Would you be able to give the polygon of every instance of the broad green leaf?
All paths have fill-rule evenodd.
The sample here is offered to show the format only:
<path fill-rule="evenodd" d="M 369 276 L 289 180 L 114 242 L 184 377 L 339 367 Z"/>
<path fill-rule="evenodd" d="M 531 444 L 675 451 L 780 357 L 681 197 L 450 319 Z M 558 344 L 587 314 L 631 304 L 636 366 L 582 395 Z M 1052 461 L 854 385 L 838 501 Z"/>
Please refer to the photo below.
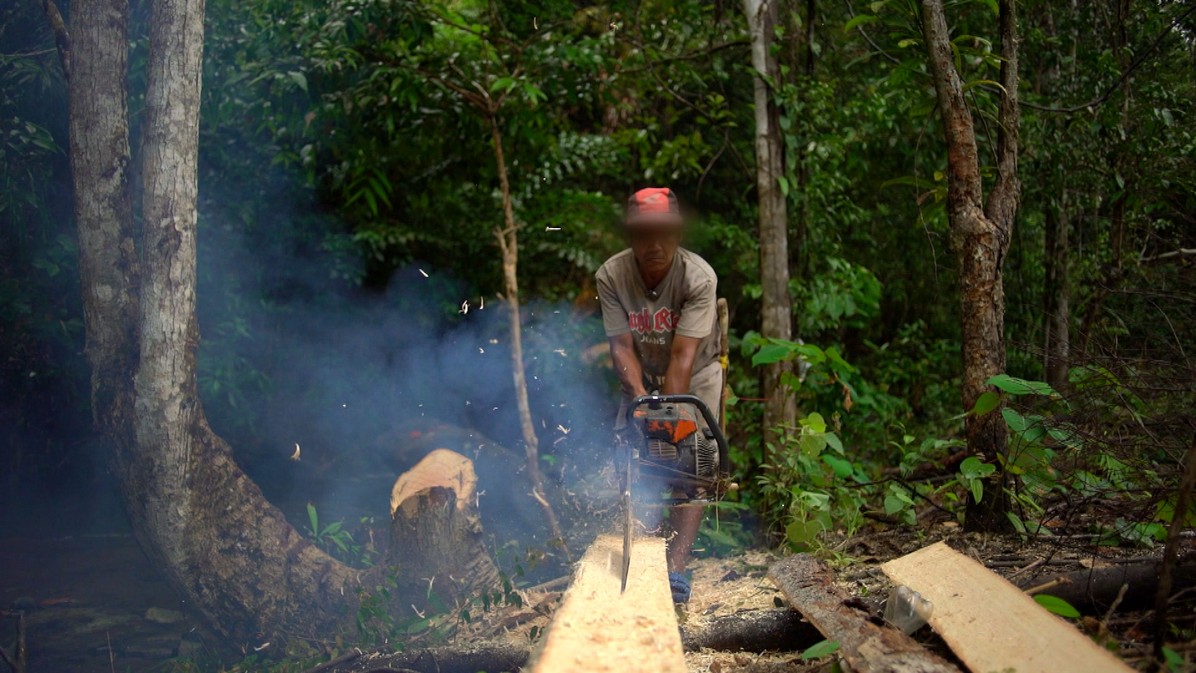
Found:
<path fill-rule="evenodd" d="M 974 478 L 967 481 L 973 498 L 974 502 L 978 503 L 982 501 L 984 488 L 983 481 Z"/>
<path fill-rule="evenodd" d="M 800 425 L 804 428 L 808 428 L 817 433 L 825 433 L 827 428 L 824 418 L 818 412 L 812 412 L 804 418 L 799 420 Z"/>
<path fill-rule="evenodd" d="M 960 465 L 960 473 L 967 479 L 981 479 L 992 475 L 996 469 L 994 465 L 983 462 L 978 456 L 970 456 L 962 461 Z"/>
<path fill-rule="evenodd" d="M 500 77 L 493 82 L 490 88 L 490 93 L 509 90 L 516 85 L 516 80 L 511 77 Z"/>
<path fill-rule="evenodd" d="M 828 453 L 823 455 L 822 459 L 827 465 L 831 467 L 836 477 L 844 479 L 849 478 L 853 472 L 853 467 L 850 461 L 845 459 Z"/>
<path fill-rule="evenodd" d="M 1038 594 L 1033 597 L 1036 603 L 1043 607 L 1052 613 L 1066 618 L 1077 619 L 1082 616 L 1078 610 L 1069 603 L 1063 599 L 1049 594 Z"/>
<path fill-rule="evenodd" d="M 1006 374 L 999 374 L 990 378 L 986 383 L 1013 395 L 1025 395 L 1029 394 L 1051 396 L 1058 396 L 1057 392 L 1045 382 L 1031 381 L 1010 376 Z"/>
<path fill-rule="evenodd" d="M 813 458 L 819 455 L 827 443 L 824 434 L 803 434 L 798 441 L 799 449 L 803 455 Z"/>
<path fill-rule="evenodd" d="M 316 533 L 319 529 L 318 522 L 318 516 L 317 511 L 314 505 L 309 502 L 306 506 L 312 533 Z"/>
<path fill-rule="evenodd" d="M 288 73 L 288 77 L 304 92 L 308 92 L 308 85 L 306 77 L 302 72 L 293 71 Z"/>
<path fill-rule="evenodd" d="M 825 437 L 827 444 L 839 454 L 844 454 L 844 448 L 840 439 L 835 433 L 827 433 Z"/>
<path fill-rule="evenodd" d="M 978 398 L 972 410 L 973 414 L 979 416 L 986 415 L 999 406 L 1001 402 L 1001 396 L 992 391 L 986 391 Z"/>
<path fill-rule="evenodd" d="M 792 347 L 783 345 L 770 343 L 765 345 L 753 356 L 752 361 L 753 366 L 758 366 L 776 363 L 790 358 L 794 351 Z"/>
<path fill-rule="evenodd" d="M 816 659 L 833 654 L 839 650 L 840 646 L 838 641 L 823 640 L 808 648 L 802 652 L 801 657 L 804 660 L 811 660 Z"/>
<path fill-rule="evenodd" d="M 795 550 L 802 551 L 808 549 L 817 536 L 823 529 L 820 523 L 814 520 L 804 521 L 793 521 L 786 526 L 786 540 Z"/>
<path fill-rule="evenodd" d="M 891 494 L 885 497 L 884 502 L 884 510 L 886 515 L 892 515 L 898 513 L 909 505 L 903 500 L 895 495 Z"/>
<path fill-rule="evenodd" d="M 878 17 L 874 15 L 864 14 L 859 14 L 847 22 L 844 27 L 844 32 L 848 32 L 855 28 L 868 23 L 872 23 L 878 21 Z"/>
<path fill-rule="evenodd" d="M 1008 408 L 1004 408 L 1001 413 L 1009 428 L 1015 432 L 1020 433 L 1024 432 L 1030 425 L 1028 420 L 1021 414 L 1015 410 Z"/>

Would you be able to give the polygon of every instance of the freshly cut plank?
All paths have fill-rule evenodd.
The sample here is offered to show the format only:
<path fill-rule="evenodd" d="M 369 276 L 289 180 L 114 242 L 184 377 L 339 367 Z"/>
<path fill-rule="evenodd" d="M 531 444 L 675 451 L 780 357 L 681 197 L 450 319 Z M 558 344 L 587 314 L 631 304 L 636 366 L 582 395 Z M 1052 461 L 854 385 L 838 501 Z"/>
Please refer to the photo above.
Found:
<path fill-rule="evenodd" d="M 1082 671 L 1086 673 L 1128 673 L 1132 670 L 1108 651 L 1098 646 L 1076 629 L 1040 606 L 1028 595 L 972 559 L 956 552 L 941 542 L 883 564 L 882 569 L 895 583 L 907 585 L 932 602 L 934 607 L 929 623 L 973 673 L 1011 670 L 1020 673 L 1056 673 L 1062 671 Z"/>
<path fill-rule="evenodd" d="M 573 581 L 545 634 L 543 646 L 530 669 L 536 673 L 640 673 L 684 673 L 686 669 L 680 634 L 667 578 L 664 540 L 653 537 L 635 539 L 632 544 L 631 563 L 626 592 L 620 592 L 620 574 L 622 562 L 622 536 L 600 535 L 578 564 Z"/>
<path fill-rule="evenodd" d="M 859 673 L 960 673 L 958 668 L 927 650 L 900 630 L 873 622 L 870 613 L 833 584 L 833 573 L 827 565 L 808 555 L 800 554 L 784 558 L 769 569 L 769 576 L 783 593 L 791 606 L 798 611 L 828 640 L 839 643 L 838 656 L 846 663 L 846 669 Z"/>

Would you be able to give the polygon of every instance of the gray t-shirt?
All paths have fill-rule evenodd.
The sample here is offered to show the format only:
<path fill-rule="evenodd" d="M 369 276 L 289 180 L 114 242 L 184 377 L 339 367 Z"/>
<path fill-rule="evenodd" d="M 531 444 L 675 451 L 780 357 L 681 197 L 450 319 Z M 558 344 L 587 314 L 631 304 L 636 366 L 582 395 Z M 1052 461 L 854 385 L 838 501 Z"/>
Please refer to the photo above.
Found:
<path fill-rule="evenodd" d="M 654 388 L 661 385 L 669 363 L 674 334 L 702 339 L 692 370 L 693 383 L 712 375 L 711 369 L 717 368 L 720 351 L 720 334 L 717 328 L 716 292 L 717 276 L 708 263 L 695 253 L 680 248 L 667 275 L 654 289 L 645 287 L 632 252 L 629 248 L 613 256 L 605 262 L 595 275 L 606 334 L 610 337 L 631 333 L 645 375 L 645 383 Z"/>

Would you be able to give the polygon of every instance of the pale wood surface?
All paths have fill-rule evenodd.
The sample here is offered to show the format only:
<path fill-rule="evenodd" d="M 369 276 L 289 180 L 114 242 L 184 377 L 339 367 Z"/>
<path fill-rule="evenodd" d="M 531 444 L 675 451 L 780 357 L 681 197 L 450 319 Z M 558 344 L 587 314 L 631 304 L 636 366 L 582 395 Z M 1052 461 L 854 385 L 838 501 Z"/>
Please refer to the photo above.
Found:
<path fill-rule="evenodd" d="M 444 488 L 452 490 L 456 496 L 456 507 L 461 510 L 474 501 L 477 478 L 471 460 L 451 450 L 440 448 L 432 451 L 408 471 L 399 476 L 392 488 L 391 501 L 391 516 L 395 517 L 398 509 L 403 503 L 417 494 L 433 488 Z"/>
<path fill-rule="evenodd" d="M 627 673 L 683 673 L 687 670 L 667 577 L 664 543 L 659 537 L 640 538 L 633 541 L 632 560 L 626 593 L 620 593 L 622 537 L 603 535 L 596 539 L 579 563 L 571 585 L 546 632 L 543 645 L 530 669 L 533 673 L 598 672 Z"/>
<path fill-rule="evenodd" d="M 1031 597 L 980 564 L 940 542 L 884 564 L 881 569 L 896 583 L 907 585 L 932 602 L 934 607 L 929 623 L 973 673 L 1012 671 L 1019 673 L 1056 673 L 1064 671 L 1081 671 L 1085 673 L 1129 673 L 1131 669 L 1106 650 L 1098 646 L 1072 626 L 1038 605 Z"/>
<path fill-rule="evenodd" d="M 895 628 L 871 622 L 871 612 L 854 601 L 835 585 L 833 573 L 826 564 L 805 553 L 784 558 L 769 569 L 769 576 L 780 589 L 791 606 L 798 611 L 828 640 L 839 643 L 838 657 L 846 664 L 844 668 L 859 673 L 960 673 L 958 668 L 924 648 L 910 637 Z"/>

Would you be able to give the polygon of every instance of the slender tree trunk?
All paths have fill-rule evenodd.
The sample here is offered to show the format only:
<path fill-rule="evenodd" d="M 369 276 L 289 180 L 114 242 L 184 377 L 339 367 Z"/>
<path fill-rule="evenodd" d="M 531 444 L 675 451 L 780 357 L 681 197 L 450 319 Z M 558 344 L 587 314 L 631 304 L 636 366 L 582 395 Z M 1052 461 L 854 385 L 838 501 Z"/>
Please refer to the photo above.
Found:
<path fill-rule="evenodd" d="M 1062 202 L 1048 209 L 1046 223 L 1045 285 L 1044 290 L 1046 327 L 1045 331 L 1044 360 L 1045 377 L 1048 383 L 1057 390 L 1064 390 L 1067 384 L 1070 352 L 1069 263 L 1069 225 L 1066 192 Z"/>
<path fill-rule="evenodd" d="M 538 439 L 531 414 L 522 346 L 522 325 L 518 281 L 518 237 L 509 179 L 497 113 L 492 107 L 484 111 L 491 130 L 495 161 L 500 185 L 503 214 L 503 227 L 494 231 L 502 258 L 505 297 L 509 313 L 509 335 L 514 389 L 526 454 L 526 466 L 532 489 L 532 495 L 543 509 L 553 540 L 560 543 L 567 557 L 568 551 L 555 512 L 544 495 L 543 479 L 539 464 Z"/>
<path fill-rule="evenodd" d="M 792 339 L 792 306 L 789 290 L 789 260 L 786 201 L 778 182 L 784 176 L 783 160 L 784 144 L 778 120 L 779 113 L 771 89 L 778 76 L 778 67 L 771 46 L 778 15 L 777 0 L 742 0 L 751 38 L 752 65 L 754 69 L 755 145 L 757 170 L 758 216 L 760 248 L 761 298 L 761 333 L 765 338 Z M 793 427 L 796 422 L 796 406 L 792 390 L 784 384 L 784 374 L 793 372 L 793 362 L 783 362 L 765 366 L 763 375 L 764 413 L 764 437 L 766 445 L 777 443 L 777 427 Z"/>
<path fill-rule="evenodd" d="M 997 177 L 986 204 L 984 200 L 973 118 L 964 98 L 962 84 L 955 66 L 942 0 L 922 0 L 923 20 L 929 63 L 943 120 L 948 156 L 948 191 L 947 208 L 953 247 L 959 259 L 963 369 L 963 407 L 970 410 L 982 394 L 990 389 L 988 378 L 1005 371 L 1004 311 L 1005 305 L 1002 270 L 1020 197 L 1017 163 L 1019 131 L 1016 18 L 1014 0 L 1000 0 L 1001 84 L 1004 90 L 998 108 L 1000 129 L 997 146 Z M 1007 450 L 1007 429 L 1000 413 L 992 412 L 982 415 L 968 415 L 965 426 L 968 448 L 999 468 L 982 502 L 969 501 L 966 524 L 971 530 L 994 530 L 1008 527 L 1006 479 L 1000 460 Z"/>

